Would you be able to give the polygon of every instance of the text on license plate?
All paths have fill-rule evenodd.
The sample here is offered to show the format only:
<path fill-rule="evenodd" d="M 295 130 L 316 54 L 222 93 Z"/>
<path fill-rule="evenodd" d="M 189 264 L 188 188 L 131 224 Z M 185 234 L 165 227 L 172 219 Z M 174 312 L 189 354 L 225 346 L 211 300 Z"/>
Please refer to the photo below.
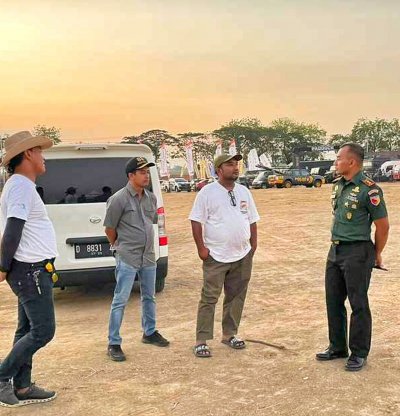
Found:
<path fill-rule="evenodd" d="M 75 257 L 76 259 L 83 258 L 107 257 L 113 255 L 109 243 L 92 243 L 88 244 L 74 244 Z"/>

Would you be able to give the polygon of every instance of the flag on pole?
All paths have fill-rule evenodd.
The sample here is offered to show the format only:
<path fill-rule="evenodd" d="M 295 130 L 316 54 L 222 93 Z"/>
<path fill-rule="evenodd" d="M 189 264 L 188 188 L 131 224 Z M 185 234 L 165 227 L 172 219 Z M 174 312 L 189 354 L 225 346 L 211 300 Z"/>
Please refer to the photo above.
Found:
<path fill-rule="evenodd" d="M 161 145 L 160 152 L 160 175 L 161 177 L 165 177 L 165 176 L 169 177 L 168 158 L 168 152 L 167 147 L 164 143 Z"/>
<path fill-rule="evenodd" d="M 236 155 L 237 153 L 236 144 L 234 139 L 233 139 L 230 144 L 229 148 L 229 152 L 227 152 L 231 155 Z"/>
<path fill-rule="evenodd" d="M 215 153 L 215 157 L 216 157 L 222 154 L 222 144 L 220 140 L 217 145 Z"/>
<path fill-rule="evenodd" d="M 216 178 L 218 176 L 215 170 L 214 163 L 210 161 L 208 161 L 208 165 L 210 173 L 210 176 Z"/>
<path fill-rule="evenodd" d="M 259 158 L 262 165 L 266 167 L 271 168 L 272 166 L 272 159 L 270 155 L 266 153 L 263 153 Z"/>
<path fill-rule="evenodd" d="M 251 149 L 247 156 L 248 160 L 248 170 L 251 171 L 257 170 L 261 169 L 257 166 L 261 163 L 260 162 L 256 149 Z"/>
<path fill-rule="evenodd" d="M 206 160 L 200 160 L 199 165 L 200 163 L 200 176 L 201 178 L 205 178 L 207 177 L 206 174 Z"/>
<path fill-rule="evenodd" d="M 189 176 L 192 178 L 194 174 L 193 152 L 193 147 L 192 142 L 188 142 L 186 145 L 186 157 L 188 172 Z"/>

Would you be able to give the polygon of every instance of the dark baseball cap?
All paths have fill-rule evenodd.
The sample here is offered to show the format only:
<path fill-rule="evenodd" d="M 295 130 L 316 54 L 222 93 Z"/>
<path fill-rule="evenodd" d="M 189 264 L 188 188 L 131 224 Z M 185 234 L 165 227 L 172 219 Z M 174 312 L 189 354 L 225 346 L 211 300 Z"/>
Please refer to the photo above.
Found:
<path fill-rule="evenodd" d="M 243 159 L 242 155 L 238 154 L 234 155 L 226 154 L 221 154 L 214 159 L 214 165 L 215 169 L 219 168 L 222 164 L 229 161 L 233 159 L 234 160 L 239 161 Z"/>
<path fill-rule="evenodd" d="M 125 168 L 126 174 L 134 172 L 134 171 L 149 167 L 152 167 L 156 165 L 152 162 L 148 162 L 146 158 L 142 157 L 134 157 L 127 162 Z"/>

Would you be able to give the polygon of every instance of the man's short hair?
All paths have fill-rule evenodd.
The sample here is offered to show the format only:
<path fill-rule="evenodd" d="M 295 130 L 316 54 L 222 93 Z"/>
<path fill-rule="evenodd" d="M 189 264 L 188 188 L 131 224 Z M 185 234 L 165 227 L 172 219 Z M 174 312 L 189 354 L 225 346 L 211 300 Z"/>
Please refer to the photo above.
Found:
<path fill-rule="evenodd" d="M 349 142 L 340 146 L 340 148 L 342 148 L 347 147 L 352 154 L 353 154 L 360 164 L 362 164 L 364 160 L 364 150 L 362 146 L 356 143 L 350 142 Z"/>

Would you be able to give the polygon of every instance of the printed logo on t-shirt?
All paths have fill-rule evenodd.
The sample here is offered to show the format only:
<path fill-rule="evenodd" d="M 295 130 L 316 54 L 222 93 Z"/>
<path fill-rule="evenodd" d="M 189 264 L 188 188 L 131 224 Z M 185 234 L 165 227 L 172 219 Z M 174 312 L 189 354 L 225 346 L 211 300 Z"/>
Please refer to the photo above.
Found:
<path fill-rule="evenodd" d="M 247 213 L 248 211 L 248 202 L 244 200 L 240 201 L 240 211 L 243 213 Z"/>

